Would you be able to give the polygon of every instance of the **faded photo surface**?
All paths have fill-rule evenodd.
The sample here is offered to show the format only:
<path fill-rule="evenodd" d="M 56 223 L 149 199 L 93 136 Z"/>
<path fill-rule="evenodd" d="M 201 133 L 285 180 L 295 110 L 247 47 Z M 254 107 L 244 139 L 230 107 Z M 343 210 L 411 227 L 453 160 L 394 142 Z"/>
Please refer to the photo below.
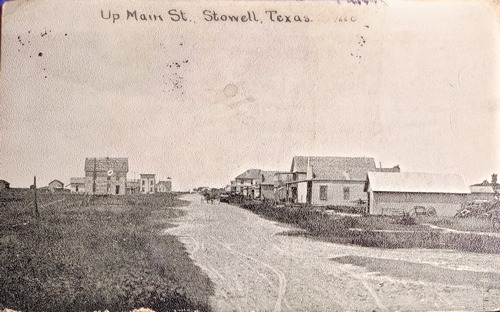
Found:
<path fill-rule="evenodd" d="M 18 310 L 129 310 L 142 307 L 158 311 L 175 309 L 224 311 L 441 310 L 490 310 L 500 307 L 500 184 L 496 181 L 500 167 L 499 44 L 498 7 L 491 1 L 344 1 L 298 2 L 84 1 L 12 1 L 3 5 L 1 44 L 0 159 L 1 262 L 10 264 L 1 273 L 0 307 Z M 36 296 L 54 298 L 44 302 Z"/>

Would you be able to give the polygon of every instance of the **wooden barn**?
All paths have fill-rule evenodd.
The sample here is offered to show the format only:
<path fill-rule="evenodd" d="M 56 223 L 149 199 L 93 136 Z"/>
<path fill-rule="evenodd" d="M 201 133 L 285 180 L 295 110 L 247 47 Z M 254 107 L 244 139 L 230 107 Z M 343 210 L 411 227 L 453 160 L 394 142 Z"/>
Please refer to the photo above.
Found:
<path fill-rule="evenodd" d="M 469 187 L 465 185 L 463 178 L 459 175 L 453 174 L 419 173 L 407 173 L 368 172 L 365 189 L 368 193 L 368 200 L 367 209 L 369 214 L 382 215 L 399 215 L 405 213 L 426 213 L 435 214 L 443 216 L 454 216 L 459 209 L 464 205 L 470 192 Z"/>
<path fill-rule="evenodd" d="M 120 158 L 100 157 L 98 158 L 86 158 L 85 163 L 85 192 L 88 194 L 98 194 L 102 195 L 106 194 L 113 195 L 122 195 L 126 194 L 126 177 L 128 170 L 128 158 Z"/>

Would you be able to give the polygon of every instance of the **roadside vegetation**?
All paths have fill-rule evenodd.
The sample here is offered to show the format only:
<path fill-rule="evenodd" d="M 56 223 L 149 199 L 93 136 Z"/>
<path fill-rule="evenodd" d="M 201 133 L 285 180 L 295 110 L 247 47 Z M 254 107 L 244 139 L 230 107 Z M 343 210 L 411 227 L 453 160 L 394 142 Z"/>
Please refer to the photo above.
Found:
<path fill-rule="evenodd" d="M 391 248 L 431 248 L 452 249 L 471 252 L 492 253 L 500 253 L 500 237 L 467 233 L 448 232 L 438 228 L 432 228 L 427 224 L 444 225 L 448 228 L 465 229 L 472 232 L 481 232 L 487 228 L 489 233 L 492 226 L 490 221 L 477 219 L 473 221 L 460 218 L 445 218 L 421 216 L 417 217 L 407 216 L 379 216 L 363 215 L 351 216 L 343 214 L 329 213 L 325 210 L 307 206 L 296 207 L 290 206 L 275 205 L 269 202 L 246 201 L 238 203 L 242 207 L 270 219 L 294 225 L 302 230 L 285 232 L 284 235 L 300 235 L 338 243 L 359 245 L 368 247 Z"/>
<path fill-rule="evenodd" d="M 168 224 L 161 221 L 181 215 L 181 211 L 173 208 L 185 204 L 171 194 L 144 196 L 97 197 L 90 202 L 80 195 L 40 193 L 39 202 L 40 219 L 32 218 L 30 211 L 31 195 L 26 191 L 12 192 L 1 192 L 0 226 L 0 307 L 28 311 L 93 311 L 97 310 L 126 311 L 142 307 L 160 311 L 185 310 L 209 311 L 208 298 L 213 292 L 213 287 L 207 276 L 192 262 L 182 244 L 173 236 L 160 233 Z"/>

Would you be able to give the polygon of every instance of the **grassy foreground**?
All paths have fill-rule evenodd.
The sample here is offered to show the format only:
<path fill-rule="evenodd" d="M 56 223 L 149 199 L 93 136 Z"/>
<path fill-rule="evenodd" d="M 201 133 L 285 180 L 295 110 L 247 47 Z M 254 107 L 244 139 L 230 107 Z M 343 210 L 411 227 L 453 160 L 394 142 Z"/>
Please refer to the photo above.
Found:
<path fill-rule="evenodd" d="M 358 217 L 332 215 L 325 212 L 308 207 L 295 208 L 275 206 L 270 203 L 262 202 L 248 202 L 240 205 L 244 208 L 270 219 L 295 225 L 306 231 L 291 231 L 283 234 L 288 235 L 299 235 L 312 237 L 327 241 L 346 244 L 354 244 L 368 247 L 391 248 L 410 248 L 453 249 L 463 251 L 486 253 L 500 253 L 500 237 L 463 233 L 449 233 L 423 225 L 427 223 L 436 223 L 443 224 L 443 219 L 436 218 L 426 219 L 427 218 L 417 219 L 401 217 L 364 216 Z M 448 224 L 453 224 L 458 227 L 467 221 L 448 219 Z M 486 226 L 480 221 L 481 227 L 468 226 L 469 230 L 473 229 L 477 232 L 481 231 Z"/>
<path fill-rule="evenodd" d="M 84 204 L 82 196 L 41 194 L 40 220 L 33 219 L 29 212 L 29 194 L 17 194 L 1 204 L 0 216 L 0 306 L 17 310 L 40 311 L 87 311 L 98 310 L 125 311 L 143 307 L 161 311 L 184 310 L 209 310 L 208 299 L 213 292 L 213 287 L 207 276 L 195 266 L 182 245 L 173 235 L 160 235 L 166 224 L 164 220 L 181 215 L 181 211 L 169 207 L 184 205 L 172 195 L 106 197 L 98 198 L 92 203 Z"/>

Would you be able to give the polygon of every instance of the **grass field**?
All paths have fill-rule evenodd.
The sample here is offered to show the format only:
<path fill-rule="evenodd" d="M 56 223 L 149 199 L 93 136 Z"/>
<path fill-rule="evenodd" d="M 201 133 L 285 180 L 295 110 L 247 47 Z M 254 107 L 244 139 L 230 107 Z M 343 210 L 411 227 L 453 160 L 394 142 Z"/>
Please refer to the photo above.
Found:
<path fill-rule="evenodd" d="M 0 307 L 29 311 L 87 311 L 98 310 L 123 311 L 144 307 L 160 311 L 185 310 L 209 310 L 208 299 L 213 292 L 213 287 L 207 276 L 192 262 L 181 243 L 173 236 L 159 234 L 166 227 L 168 220 L 181 214 L 180 210 L 170 208 L 185 204 L 171 195 L 100 197 L 86 205 L 81 195 L 59 194 L 39 194 L 40 219 L 33 218 L 30 213 L 30 194 L 26 191 L 19 191 L 13 194 L 1 193 L 0 218 Z"/>
<path fill-rule="evenodd" d="M 438 224 L 452 224 L 457 228 L 466 228 L 475 232 L 480 232 L 486 228 L 485 221 L 465 221 L 461 219 L 449 218 L 418 218 L 378 216 L 360 216 L 356 217 L 341 215 L 333 215 L 308 207 L 295 208 L 287 207 L 277 207 L 267 203 L 247 202 L 240 206 L 270 219 L 295 225 L 306 231 L 290 231 L 282 234 L 287 235 L 300 235 L 337 243 L 354 244 L 368 247 L 391 248 L 430 248 L 453 249 L 464 251 L 488 253 L 500 253 L 500 237 L 495 237 L 483 235 L 462 233 L 448 233 L 425 225 L 425 223 Z"/>

